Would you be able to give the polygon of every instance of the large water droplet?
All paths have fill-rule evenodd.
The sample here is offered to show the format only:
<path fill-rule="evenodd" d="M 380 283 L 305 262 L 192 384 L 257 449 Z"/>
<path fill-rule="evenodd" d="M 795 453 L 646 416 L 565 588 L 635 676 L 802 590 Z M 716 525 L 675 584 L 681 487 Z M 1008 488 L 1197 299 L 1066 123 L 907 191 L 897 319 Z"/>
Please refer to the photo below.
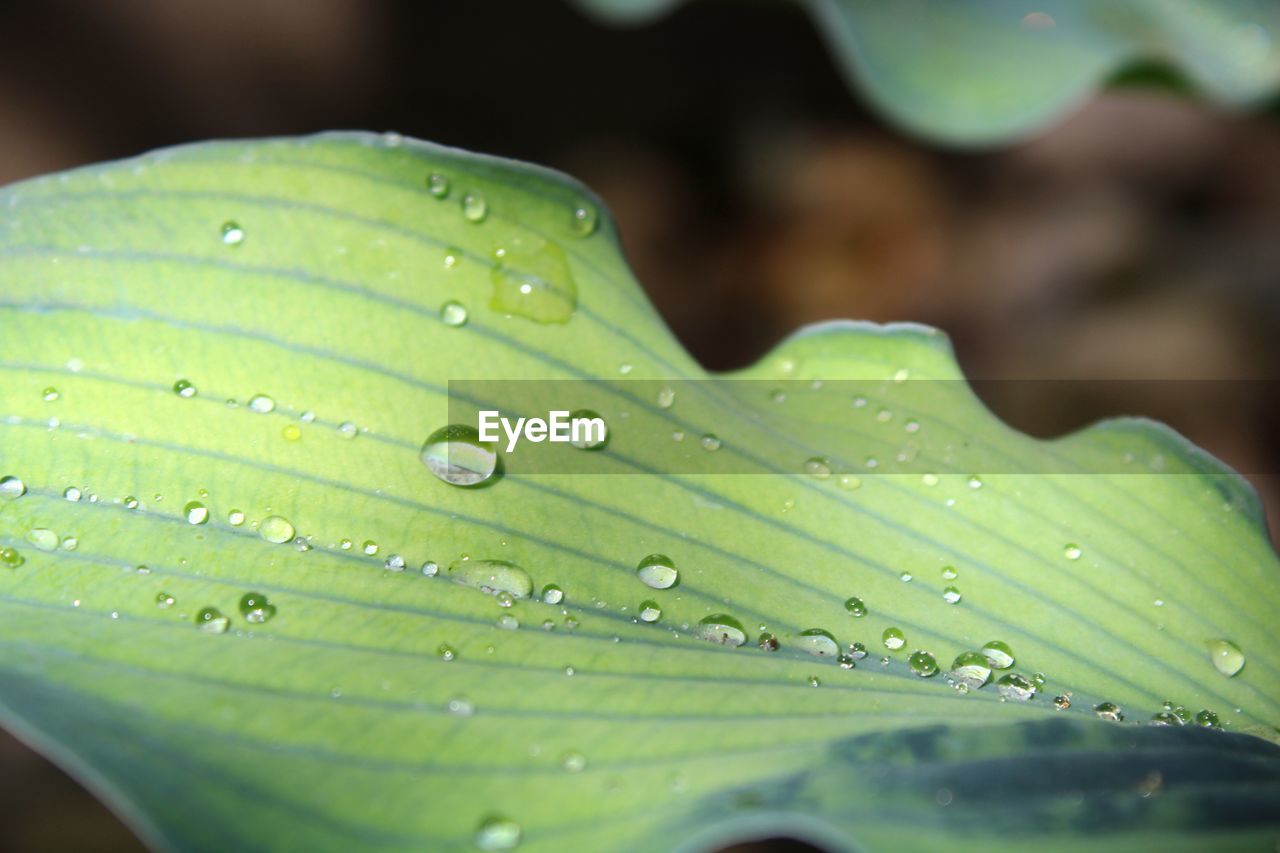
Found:
<path fill-rule="evenodd" d="M 202 632 L 220 634 L 225 632 L 229 626 L 230 620 L 216 608 L 207 607 L 200 610 L 195 617 L 195 623 Z"/>
<path fill-rule="evenodd" d="M 901 630 L 895 627 L 890 627 L 885 629 L 882 635 L 882 640 L 885 647 L 891 650 L 899 650 L 905 645 L 905 635 Z"/>
<path fill-rule="evenodd" d="M 557 244 L 533 235 L 523 235 L 510 240 L 494 252 L 496 263 L 491 272 L 493 291 L 490 308 L 500 313 L 515 315 L 541 323 L 567 323 L 577 308 L 578 291 L 563 249 Z"/>
<path fill-rule="evenodd" d="M 812 628 L 800 632 L 797 636 L 797 646 L 811 654 L 824 657 L 837 657 L 840 653 L 840 646 L 832 634 L 824 629 Z"/>
<path fill-rule="evenodd" d="M 1035 696 L 1037 689 L 1033 682 L 1018 673 L 1009 673 L 1002 676 L 996 683 L 997 689 L 1001 699 L 1011 701 L 1029 701 Z"/>
<path fill-rule="evenodd" d="M 679 574 L 673 560 L 664 554 L 655 553 L 648 555 L 641 560 L 637 567 L 637 575 L 642 582 L 653 589 L 669 589 L 678 582 Z"/>
<path fill-rule="evenodd" d="M 452 485 L 467 487 L 477 486 L 487 482 L 494 477 L 498 467 L 498 456 L 495 442 L 481 441 L 477 430 L 467 425 L 453 424 L 435 431 L 425 442 L 420 453 L 421 460 L 437 478 Z"/>
<path fill-rule="evenodd" d="M 26 540 L 36 548 L 41 551 L 50 552 L 56 550 L 59 544 L 59 538 L 56 532 L 47 528 L 32 528 L 26 535 Z"/>
<path fill-rule="evenodd" d="M 288 520 L 279 516 L 271 516 L 260 522 L 258 530 L 260 535 L 264 540 L 276 544 L 283 544 L 293 539 L 296 531 L 292 523 Z"/>
<path fill-rule="evenodd" d="M 992 668 L 1001 670 L 1011 668 L 1015 661 L 1012 649 L 1008 644 L 998 640 L 994 640 L 985 644 L 981 650 Z"/>
<path fill-rule="evenodd" d="M 473 587 L 490 594 L 504 592 L 516 598 L 528 598 L 532 592 L 533 587 L 531 579 L 527 572 L 519 566 L 507 561 L 480 559 L 461 559 L 450 564 L 448 572 L 451 579 L 458 583 Z"/>
<path fill-rule="evenodd" d="M 508 818 L 496 816 L 491 816 L 484 819 L 480 824 L 475 837 L 475 844 L 479 849 L 487 851 L 510 850 L 518 846 L 521 838 L 521 828 L 516 822 Z"/>
<path fill-rule="evenodd" d="M 988 681 L 991 675 L 991 668 L 986 657 L 983 653 L 975 651 L 966 651 L 957 656 L 953 662 L 949 674 L 950 678 L 958 684 L 962 684 L 968 689 L 977 689 L 983 687 Z"/>
<path fill-rule="evenodd" d="M 268 621 L 276 614 L 276 607 L 268 602 L 267 597 L 261 593 L 251 592 L 244 595 L 239 602 L 239 609 L 245 620 L 251 623 L 258 624 Z"/>
<path fill-rule="evenodd" d="M 1245 657 L 1243 651 L 1232 641 L 1225 639 L 1215 639 L 1207 641 L 1206 645 L 1213 665 L 1222 675 L 1229 677 L 1233 676 L 1241 670 L 1245 663 Z"/>
<path fill-rule="evenodd" d="M 0 478 L 0 498 L 13 500 L 26 494 L 27 489 L 23 481 L 17 477 L 11 475 Z"/>
<path fill-rule="evenodd" d="M 930 652 L 917 650 L 913 652 L 908 659 L 908 665 L 910 669 L 916 676 L 928 678 L 933 676 L 939 671 L 935 657 Z"/>
<path fill-rule="evenodd" d="M 713 614 L 702 618 L 698 624 L 698 635 L 701 639 L 733 647 L 740 646 L 746 642 L 746 632 L 741 623 L 733 617 L 727 614 Z"/>

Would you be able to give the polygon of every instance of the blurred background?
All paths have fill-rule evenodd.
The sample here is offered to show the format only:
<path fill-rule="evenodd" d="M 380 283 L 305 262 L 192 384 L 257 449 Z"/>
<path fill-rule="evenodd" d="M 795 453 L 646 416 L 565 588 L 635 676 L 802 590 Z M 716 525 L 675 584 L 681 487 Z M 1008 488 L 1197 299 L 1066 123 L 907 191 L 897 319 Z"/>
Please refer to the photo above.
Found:
<path fill-rule="evenodd" d="M 988 399 L 1002 417 L 1039 436 L 1060 434 L 1107 415 L 1144 414 L 1161 418 L 1252 478 L 1266 504 L 1273 534 L 1280 526 L 1280 462 L 1280 401 L 1272 392 L 1280 355 L 1280 107 L 1232 115 L 1187 96 L 1162 68 L 1133 70 L 1077 113 L 1022 144 L 991 151 L 946 151 L 889 127 L 848 90 L 808 16 L 792 4 L 699 0 L 647 28 L 602 28 L 563 0 L 432 3 L 384 0 L 118 0 L 111 3 L 51 2 L 5 4 L 0 45 L 0 183 L 199 139 L 305 133 L 334 128 L 385 130 L 553 166 L 577 176 L 600 193 L 618 221 L 628 259 L 651 298 L 688 349 L 711 370 L 744 367 L 802 324 L 838 317 L 932 323 L 950 334 L 967 375 L 983 379 L 1249 379 L 1247 404 L 1228 411 L 1157 383 L 1107 394 L 1105 382 L 1067 385 L 1046 399 Z M 129 832 L 65 776 L 10 737 L 0 735 L 0 850 L 137 850 Z"/>

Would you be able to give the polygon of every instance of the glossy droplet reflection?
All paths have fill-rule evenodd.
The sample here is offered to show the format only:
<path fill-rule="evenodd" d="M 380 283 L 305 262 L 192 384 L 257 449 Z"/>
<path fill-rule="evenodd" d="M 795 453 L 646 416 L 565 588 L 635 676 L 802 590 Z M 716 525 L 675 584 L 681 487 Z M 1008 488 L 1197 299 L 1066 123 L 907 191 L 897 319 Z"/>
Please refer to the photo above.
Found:
<path fill-rule="evenodd" d="M 184 516 L 187 522 L 192 525 L 204 525 L 208 520 L 209 516 L 209 512 L 207 508 L 204 504 L 198 501 L 191 501 L 184 506 Z"/>
<path fill-rule="evenodd" d="M 934 676 L 938 671 L 938 666 L 935 658 L 930 652 L 917 650 L 913 652 L 908 659 L 908 665 L 913 674 L 925 678 Z"/>
<path fill-rule="evenodd" d="M 244 595 L 239 602 L 239 611 L 246 621 L 255 624 L 260 624 L 269 620 L 276 614 L 276 607 L 268 602 L 267 597 L 261 593 L 251 592 Z"/>
<path fill-rule="evenodd" d="M 847 612 L 853 616 L 859 618 L 866 615 L 867 609 L 862 599 L 855 597 L 851 597 L 846 600 L 844 605 Z"/>
<path fill-rule="evenodd" d="M 563 249 L 555 243 L 534 235 L 521 235 L 506 242 L 494 251 L 495 263 L 491 271 L 492 294 L 491 307 L 494 311 L 544 323 L 567 323 L 572 317 L 578 304 L 578 290 Z"/>
<path fill-rule="evenodd" d="M 440 317 L 442 322 L 446 325 L 452 327 L 460 327 L 465 325 L 468 320 L 468 312 L 465 306 L 461 303 L 453 300 L 449 300 L 442 304 L 440 311 Z"/>
<path fill-rule="evenodd" d="M 216 608 L 207 607 L 200 610 L 195 617 L 195 623 L 202 632 L 218 634 L 224 633 L 228 628 L 230 620 Z"/>
<path fill-rule="evenodd" d="M 1224 676 L 1231 677 L 1237 674 L 1243 667 L 1245 663 L 1245 657 L 1243 651 L 1232 641 L 1225 639 L 1215 639 L 1207 641 L 1206 646 L 1215 669 Z"/>
<path fill-rule="evenodd" d="M 983 653 L 975 651 L 966 651 L 956 657 L 951 666 L 949 673 L 950 678 L 957 684 L 969 689 L 977 689 L 982 687 L 989 681 L 991 674 L 991 668 L 986 657 Z"/>
<path fill-rule="evenodd" d="M 484 559 L 463 559 L 451 563 L 448 570 L 449 577 L 456 582 L 492 594 L 505 593 L 516 598 L 527 598 L 531 595 L 533 587 L 531 578 L 523 568 L 509 561 Z"/>
<path fill-rule="evenodd" d="M 1008 701 L 1030 701 L 1035 695 L 1038 689 L 1032 681 L 1017 673 L 1009 673 L 1002 676 L 996 683 L 998 693 L 1001 699 Z"/>
<path fill-rule="evenodd" d="M 703 640 L 733 647 L 740 646 L 746 642 L 746 631 L 738 620 L 727 614 L 713 614 L 700 619 L 697 629 L 697 636 Z"/>
<path fill-rule="evenodd" d="M 0 478 L 0 499 L 7 499 L 11 500 L 21 497 L 26 494 L 27 489 L 23 481 L 17 477 L 11 475 Z"/>
<path fill-rule="evenodd" d="M 490 816 L 481 821 L 474 840 L 475 846 L 484 851 L 512 850 L 520 844 L 522 832 L 519 824 L 508 818 L 497 816 Z"/>
<path fill-rule="evenodd" d="M 670 557 L 659 553 L 654 553 L 648 555 L 641 560 L 636 569 L 638 578 L 649 587 L 656 589 L 667 589 L 672 587 L 678 582 L 679 574 L 674 562 Z"/>
<path fill-rule="evenodd" d="M 796 646 L 811 654 L 822 657 L 837 657 L 840 653 L 840 646 L 832 634 L 824 629 L 812 628 L 802 631 L 796 638 Z"/>
<path fill-rule="evenodd" d="M 280 516 L 269 516 L 259 524 L 259 535 L 265 540 L 274 544 L 283 544 L 293 539 L 295 535 L 295 528 L 290 521 Z"/>
<path fill-rule="evenodd" d="M 885 647 L 891 650 L 899 650 L 905 645 L 905 635 L 901 630 L 895 627 L 890 627 L 885 629 L 882 635 L 882 641 Z"/>
<path fill-rule="evenodd" d="M 420 453 L 420 458 L 433 475 L 442 481 L 455 486 L 470 487 L 481 485 L 491 480 L 497 471 L 498 456 L 495 442 L 480 441 L 478 430 L 467 425 L 453 424 L 435 431 L 425 442 Z"/>
<path fill-rule="evenodd" d="M 1011 647 L 1002 641 L 994 640 L 985 644 L 981 650 L 992 668 L 1002 670 L 1013 666 L 1015 659 Z"/>

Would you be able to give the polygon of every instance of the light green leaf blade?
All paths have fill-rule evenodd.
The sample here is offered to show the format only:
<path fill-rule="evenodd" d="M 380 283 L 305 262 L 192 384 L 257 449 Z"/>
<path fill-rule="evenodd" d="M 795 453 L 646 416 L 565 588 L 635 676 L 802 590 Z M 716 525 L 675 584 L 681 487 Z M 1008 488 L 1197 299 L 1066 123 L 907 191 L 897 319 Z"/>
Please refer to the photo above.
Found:
<path fill-rule="evenodd" d="M 0 704 L 7 724 L 69 766 L 156 843 L 180 848 L 452 848 L 511 840 L 509 820 L 519 827 L 522 849 L 657 847 L 768 822 L 870 848 L 927 846 L 963 826 L 975 845 L 1010 837 L 1069 846 L 1080 826 L 1016 818 L 972 828 L 964 795 L 917 825 L 879 814 L 874 785 L 856 810 L 833 796 L 783 796 L 880 765 L 864 746 L 943 726 L 972 752 L 1007 728 L 1011 767 L 1026 766 L 1015 723 L 1062 719 L 1052 741 L 1093 744 L 1061 758 L 1057 798 L 1086 785 L 1098 754 L 1122 754 L 1134 738 L 1093 716 L 1095 702 L 1117 702 L 1132 721 L 1148 719 L 1165 701 L 1216 712 L 1226 729 L 1274 736 L 1279 713 L 1276 564 L 1252 495 L 1237 478 L 1166 430 L 1126 420 L 1046 445 L 1014 433 L 992 418 L 965 388 L 944 339 L 928 328 L 831 324 L 801 333 L 730 384 L 684 384 L 670 409 L 611 384 L 610 445 L 592 457 L 613 474 L 511 474 L 484 488 L 459 488 L 437 479 L 417 457 L 425 438 L 450 421 L 449 380 L 701 379 L 705 376 L 669 335 L 622 264 L 612 226 L 586 190 L 550 172 L 391 137 L 339 134 L 305 139 L 196 145 L 20 184 L 0 193 L 1 474 L 22 480 L 0 490 L 0 544 L 22 559 L 0 567 Z M 928 648 L 942 663 L 993 638 L 1011 643 L 1019 671 L 1049 678 L 1037 699 L 1002 703 L 991 686 L 965 694 L 908 670 L 907 653 Z M 907 417 L 926 435 L 991 446 L 1003 461 L 1001 473 L 865 474 L 864 454 L 900 446 Z M 1188 821 L 1157 808 L 1111 822 L 1094 835 L 1120 845 L 1139 837 L 1251 844 L 1275 822 Z M 565 601 L 502 600 L 444 577 L 463 556 L 523 566 L 536 589 L 556 583 Z M 1188 746 L 1182 733 L 1162 750 L 1253 750 L 1260 770 L 1242 790 L 1263 806 L 1278 801 L 1276 748 L 1259 740 L 1208 731 Z M 678 474 L 675 433 L 717 433 L 724 445 L 707 459 L 753 460 L 772 474 Z M 703 617 L 722 613 L 781 639 L 780 651 L 723 647 L 696 637 Z M 805 653 L 799 631 L 817 627 L 872 651 L 853 671 Z M 821 426 L 824 402 L 841 381 L 866 385 L 866 411 Z M 680 567 L 678 586 L 654 590 L 636 578 L 636 563 L 659 551 Z M 1178 790 L 1196 804 L 1241 789 L 1229 756 L 1215 776 Z M 1233 678 L 1218 673 L 1203 643 L 1230 638 L 1248 661 Z M 962 754 L 955 777 L 1016 784 L 1017 777 Z M 244 619 L 238 605 L 247 592 L 263 593 L 277 612 L 261 624 Z M 208 606 L 229 617 L 225 634 L 199 630 L 193 621 Z M 941 565 L 955 565 L 964 601 L 945 603 Z M 809 457 L 827 456 L 837 473 L 822 480 L 802 473 Z M 828 383 L 778 404 L 763 388 Z M 902 771 L 917 797 L 937 760 Z M 903 629 L 908 645 L 891 654 L 878 641 L 886 627 Z M 465 325 L 445 323 L 440 308 L 452 300 L 468 308 Z M 908 397 L 918 380 L 939 380 L 947 393 Z M 1098 473 L 1127 453 L 1140 473 Z M 523 306 L 511 283 L 547 283 Z M 643 600 L 661 604 L 657 623 L 636 619 Z M 1054 710 L 1048 695 L 1071 691 L 1072 708 Z M 718 821 L 726 797 L 749 807 Z M 844 608 L 852 594 L 868 605 L 860 619 Z"/>
<path fill-rule="evenodd" d="M 1136 0 L 1120 3 L 1097 0 L 977 0 L 960 4 L 943 0 L 904 0 L 888 3 L 871 0 L 804 0 L 849 80 L 883 115 L 916 134 L 950 144 L 983 146 L 1023 137 L 1064 116 L 1117 73 L 1136 63 L 1160 63 L 1186 75 L 1193 87 L 1207 97 L 1233 107 L 1253 104 L 1275 93 L 1280 81 L 1280 49 L 1274 42 L 1280 30 L 1280 6 L 1260 0 L 1224 3 L 1213 0 Z M 619 22 L 637 22 L 658 16 L 672 4 L 647 0 L 577 0 L 600 17 Z"/>

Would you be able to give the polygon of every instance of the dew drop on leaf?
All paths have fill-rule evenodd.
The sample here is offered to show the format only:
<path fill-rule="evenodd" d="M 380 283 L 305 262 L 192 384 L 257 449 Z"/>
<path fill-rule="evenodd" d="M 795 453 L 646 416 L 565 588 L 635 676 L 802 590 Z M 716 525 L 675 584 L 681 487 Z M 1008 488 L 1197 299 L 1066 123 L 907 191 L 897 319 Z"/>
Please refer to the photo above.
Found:
<path fill-rule="evenodd" d="M 438 563 L 434 561 L 427 561 L 422 564 L 421 571 L 422 575 L 428 577 L 435 577 L 439 571 Z"/>
<path fill-rule="evenodd" d="M 446 325 L 452 327 L 460 327 L 466 324 L 468 320 L 468 312 L 465 306 L 460 302 L 453 300 L 449 300 L 442 304 L 439 312 L 441 321 Z"/>
<path fill-rule="evenodd" d="M 464 218 L 469 222 L 478 224 L 486 219 L 488 212 L 487 202 L 481 194 L 474 192 L 463 195 L 461 202 L 461 207 Z"/>
<path fill-rule="evenodd" d="M 254 413 L 264 414 L 272 412 L 275 408 L 276 404 L 273 398 L 264 394 L 256 394 L 248 401 L 248 406 Z"/>
<path fill-rule="evenodd" d="M 703 640 L 733 647 L 740 646 L 746 642 L 746 631 L 738 620 L 727 614 L 712 614 L 701 619 L 698 624 L 697 636 Z"/>
<path fill-rule="evenodd" d="M 954 566 L 949 565 L 942 567 L 941 574 L 944 580 L 955 580 L 958 576 L 958 572 Z"/>
<path fill-rule="evenodd" d="M 521 828 L 516 822 L 508 818 L 496 816 L 490 816 L 481 821 L 474 840 L 476 846 L 481 850 L 488 851 L 511 850 L 519 845 L 521 837 Z"/>
<path fill-rule="evenodd" d="M 938 671 L 938 666 L 935 658 L 930 652 L 918 650 L 912 653 L 908 659 L 908 665 L 912 673 L 920 677 L 926 678 L 934 676 Z"/>
<path fill-rule="evenodd" d="M 60 392 L 55 387 L 49 386 L 44 389 L 42 393 L 42 397 L 45 402 L 54 402 L 60 398 Z"/>
<path fill-rule="evenodd" d="M 353 423 L 348 421 L 340 424 L 337 428 L 340 437 L 347 438 L 347 439 L 354 438 L 357 434 L 357 426 Z"/>
<path fill-rule="evenodd" d="M 1072 544 L 1067 544 L 1063 550 L 1064 557 L 1069 560 L 1076 561 L 1082 556 L 1082 550 L 1078 545 Z"/>
<path fill-rule="evenodd" d="M 484 559 L 461 559 L 450 564 L 448 571 L 449 577 L 456 582 L 491 594 L 506 593 L 516 598 L 528 598 L 532 592 L 532 581 L 527 572 L 519 566 L 508 561 Z"/>
<path fill-rule="evenodd" d="M 363 553 L 367 556 L 375 556 L 379 550 L 379 545 L 373 540 L 366 540 L 362 546 Z"/>
<path fill-rule="evenodd" d="M 222 634 L 228 629 L 230 620 L 215 607 L 207 607 L 200 610 L 195 617 L 195 623 L 200 630 L 207 633 Z"/>
<path fill-rule="evenodd" d="M 721 446 L 721 441 L 715 434 L 707 433 L 702 436 L 699 441 L 700 446 L 705 450 L 711 452 L 717 451 Z"/>
<path fill-rule="evenodd" d="M 586 760 L 582 753 L 575 751 L 570 751 L 563 754 L 560 761 L 561 767 L 567 772 L 575 773 L 583 770 L 586 765 Z"/>
<path fill-rule="evenodd" d="M 242 244 L 245 238 L 245 232 L 235 221 L 227 221 L 221 227 L 221 237 L 222 241 L 225 245 L 234 247 Z"/>
<path fill-rule="evenodd" d="M 1194 719 L 1195 725 L 1205 728 L 1220 728 L 1220 723 L 1218 715 L 1214 712 L 1208 709 L 1204 709 L 1196 713 Z"/>
<path fill-rule="evenodd" d="M 855 617 L 862 617 L 866 615 L 867 609 L 863 601 L 857 597 L 851 597 L 846 600 L 844 604 L 846 611 Z"/>
<path fill-rule="evenodd" d="M 295 535 L 295 528 L 291 522 L 280 516 L 269 516 L 259 524 L 258 532 L 263 539 L 274 544 L 281 544 L 291 541 Z"/>
<path fill-rule="evenodd" d="M 390 571 L 400 572 L 405 570 L 406 562 L 402 556 L 397 554 L 393 554 L 388 556 L 384 563 L 384 568 Z"/>
<path fill-rule="evenodd" d="M 662 610 L 658 603 L 652 600 L 644 600 L 639 607 L 639 617 L 643 622 L 650 623 L 654 622 L 661 618 Z"/>
<path fill-rule="evenodd" d="M 826 459 L 821 457 L 812 457 L 804 462 L 804 469 L 806 474 L 816 479 L 827 479 L 831 474 L 830 462 Z"/>
<path fill-rule="evenodd" d="M 27 489 L 23 481 L 17 477 L 11 475 L 0 478 L 0 498 L 12 500 L 20 497 L 26 494 Z"/>
<path fill-rule="evenodd" d="M 229 524 L 234 527 L 237 527 L 243 525 L 246 519 L 245 513 L 237 509 L 233 509 L 228 512 L 227 520 Z"/>
<path fill-rule="evenodd" d="M 558 244 L 532 234 L 511 239 L 494 251 L 495 262 L 490 274 L 493 289 L 490 307 L 496 312 L 520 317 L 540 323 L 567 323 L 572 317 L 578 305 L 578 289 L 564 251 Z"/>
<path fill-rule="evenodd" d="M 950 678 L 958 684 L 962 684 L 969 689 L 979 689 L 987 683 L 991 675 L 991 668 L 986 657 L 983 653 L 975 651 L 966 651 L 957 656 L 953 662 L 949 674 Z"/>
<path fill-rule="evenodd" d="M 184 507 L 184 516 L 187 522 L 192 525 L 204 525 L 208 520 L 209 516 L 209 512 L 206 506 L 202 503 L 198 501 L 190 501 Z"/>
<path fill-rule="evenodd" d="M 1120 722 L 1124 720 L 1124 715 L 1120 708 L 1115 703 L 1109 702 L 1102 702 L 1094 706 L 1093 710 L 1096 716 L 1102 719 L 1115 722 Z"/>
<path fill-rule="evenodd" d="M 467 425 L 453 424 L 442 428 L 431 434 L 421 449 L 420 458 L 433 475 L 445 483 L 458 486 L 468 487 L 481 485 L 494 477 L 498 463 L 496 444 L 480 440 L 478 431 Z"/>
<path fill-rule="evenodd" d="M 24 564 L 25 559 L 20 552 L 11 547 L 0 547 L 0 563 L 11 569 L 16 569 Z"/>
<path fill-rule="evenodd" d="M 82 494 L 81 490 L 73 486 L 65 489 L 63 493 L 63 498 L 70 502 L 77 502 L 81 500 Z"/>
<path fill-rule="evenodd" d="M 637 575 L 642 582 L 653 589 L 669 589 L 677 583 L 679 574 L 673 560 L 664 554 L 654 553 L 648 555 L 641 560 L 637 567 Z"/>
<path fill-rule="evenodd" d="M 196 387 L 189 381 L 185 379 L 178 379 L 173 386 L 173 391 L 177 396 L 188 399 L 195 397 L 197 393 Z"/>
<path fill-rule="evenodd" d="M 882 635 L 882 640 L 885 647 L 891 650 L 899 650 L 905 645 L 905 635 L 901 630 L 895 627 L 890 627 L 885 629 Z"/>
<path fill-rule="evenodd" d="M 456 652 L 450 645 L 441 643 L 437 648 L 437 653 L 441 660 L 448 662 L 454 660 L 456 656 Z"/>
<path fill-rule="evenodd" d="M 155 602 L 158 608 L 163 609 L 167 609 L 173 606 L 177 602 L 174 596 L 166 592 L 161 591 L 155 597 Z"/>
<path fill-rule="evenodd" d="M 572 216 L 573 232 L 580 237 L 590 236 L 597 228 L 599 216 L 595 206 L 589 203 L 584 203 L 574 208 Z"/>
<path fill-rule="evenodd" d="M 244 595 L 239 602 L 239 609 L 242 616 L 250 623 L 258 624 L 268 621 L 276 614 L 276 607 L 269 603 L 266 596 L 256 592 L 251 592 Z"/>
<path fill-rule="evenodd" d="M 450 183 L 449 179 L 446 175 L 439 173 L 431 173 L 426 180 L 426 184 L 428 191 L 434 198 L 439 199 L 447 198 L 450 190 Z"/>
<path fill-rule="evenodd" d="M 1054 696 L 1052 702 L 1056 710 L 1068 710 L 1071 706 L 1071 701 L 1069 696 L 1065 694 Z"/>
<path fill-rule="evenodd" d="M 1214 639 L 1208 641 L 1206 645 L 1213 665 L 1223 676 L 1231 677 L 1237 674 L 1244 666 L 1245 658 L 1243 651 L 1232 641 L 1224 639 Z"/>
<path fill-rule="evenodd" d="M 1015 661 L 1012 649 L 1008 644 L 998 640 L 994 640 L 985 644 L 981 650 L 992 668 L 1001 670 L 1011 668 Z"/>
<path fill-rule="evenodd" d="M 868 653 L 864 644 L 860 642 L 854 642 L 848 645 L 849 652 L 849 656 L 855 660 L 861 660 L 865 658 Z"/>
<path fill-rule="evenodd" d="M 943 598 L 946 603 L 951 604 L 956 604 L 960 602 L 962 597 L 960 591 L 955 586 L 947 586 L 943 592 Z"/>
<path fill-rule="evenodd" d="M 610 433 L 606 423 L 602 432 L 593 426 L 575 431 L 571 430 L 570 437 L 570 442 L 572 446 L 578 449 L 590 451 L 602 450 L 609 443 Z M 591 409 L 579 409 L 571 412 L 570 417 L 571 422 L 581 419 L 593 420 L 597 419 L 604 423 L 603 417 Z"/>
<path fill-rule="evenodd" d="M 832 634 L 822 628 L 812 628 L 801 631 L 797 636 L 796 646 L 811 654 L 822 657 L 837 657 L 840 653 L 840 646 Z"/>
<path fill-rule="evenodd" d="M 563 590 L 558 586 L 554 584 L 547 584 L 542 590 L 541 595 L 542 599 L 545 603 L 554 605 L 559 604 L 563 601 L 564 597 Z"/>
<path fill-rule="evenodd" d="M 292 442 L 300 440 L 302 433 L 301 428 L 294 424 L 288 424 L 282 428 L 282 435 L 285 440 Z"/>
<path fill-rule="evenodd" d="M 1017 673 L 1009 673 L 1004 675 L 996 682 L 997 690 L 1001 699 L 1009 701 L 1030 701 L 1035 695 L 1038 689 L 1029 679 Z"/>

